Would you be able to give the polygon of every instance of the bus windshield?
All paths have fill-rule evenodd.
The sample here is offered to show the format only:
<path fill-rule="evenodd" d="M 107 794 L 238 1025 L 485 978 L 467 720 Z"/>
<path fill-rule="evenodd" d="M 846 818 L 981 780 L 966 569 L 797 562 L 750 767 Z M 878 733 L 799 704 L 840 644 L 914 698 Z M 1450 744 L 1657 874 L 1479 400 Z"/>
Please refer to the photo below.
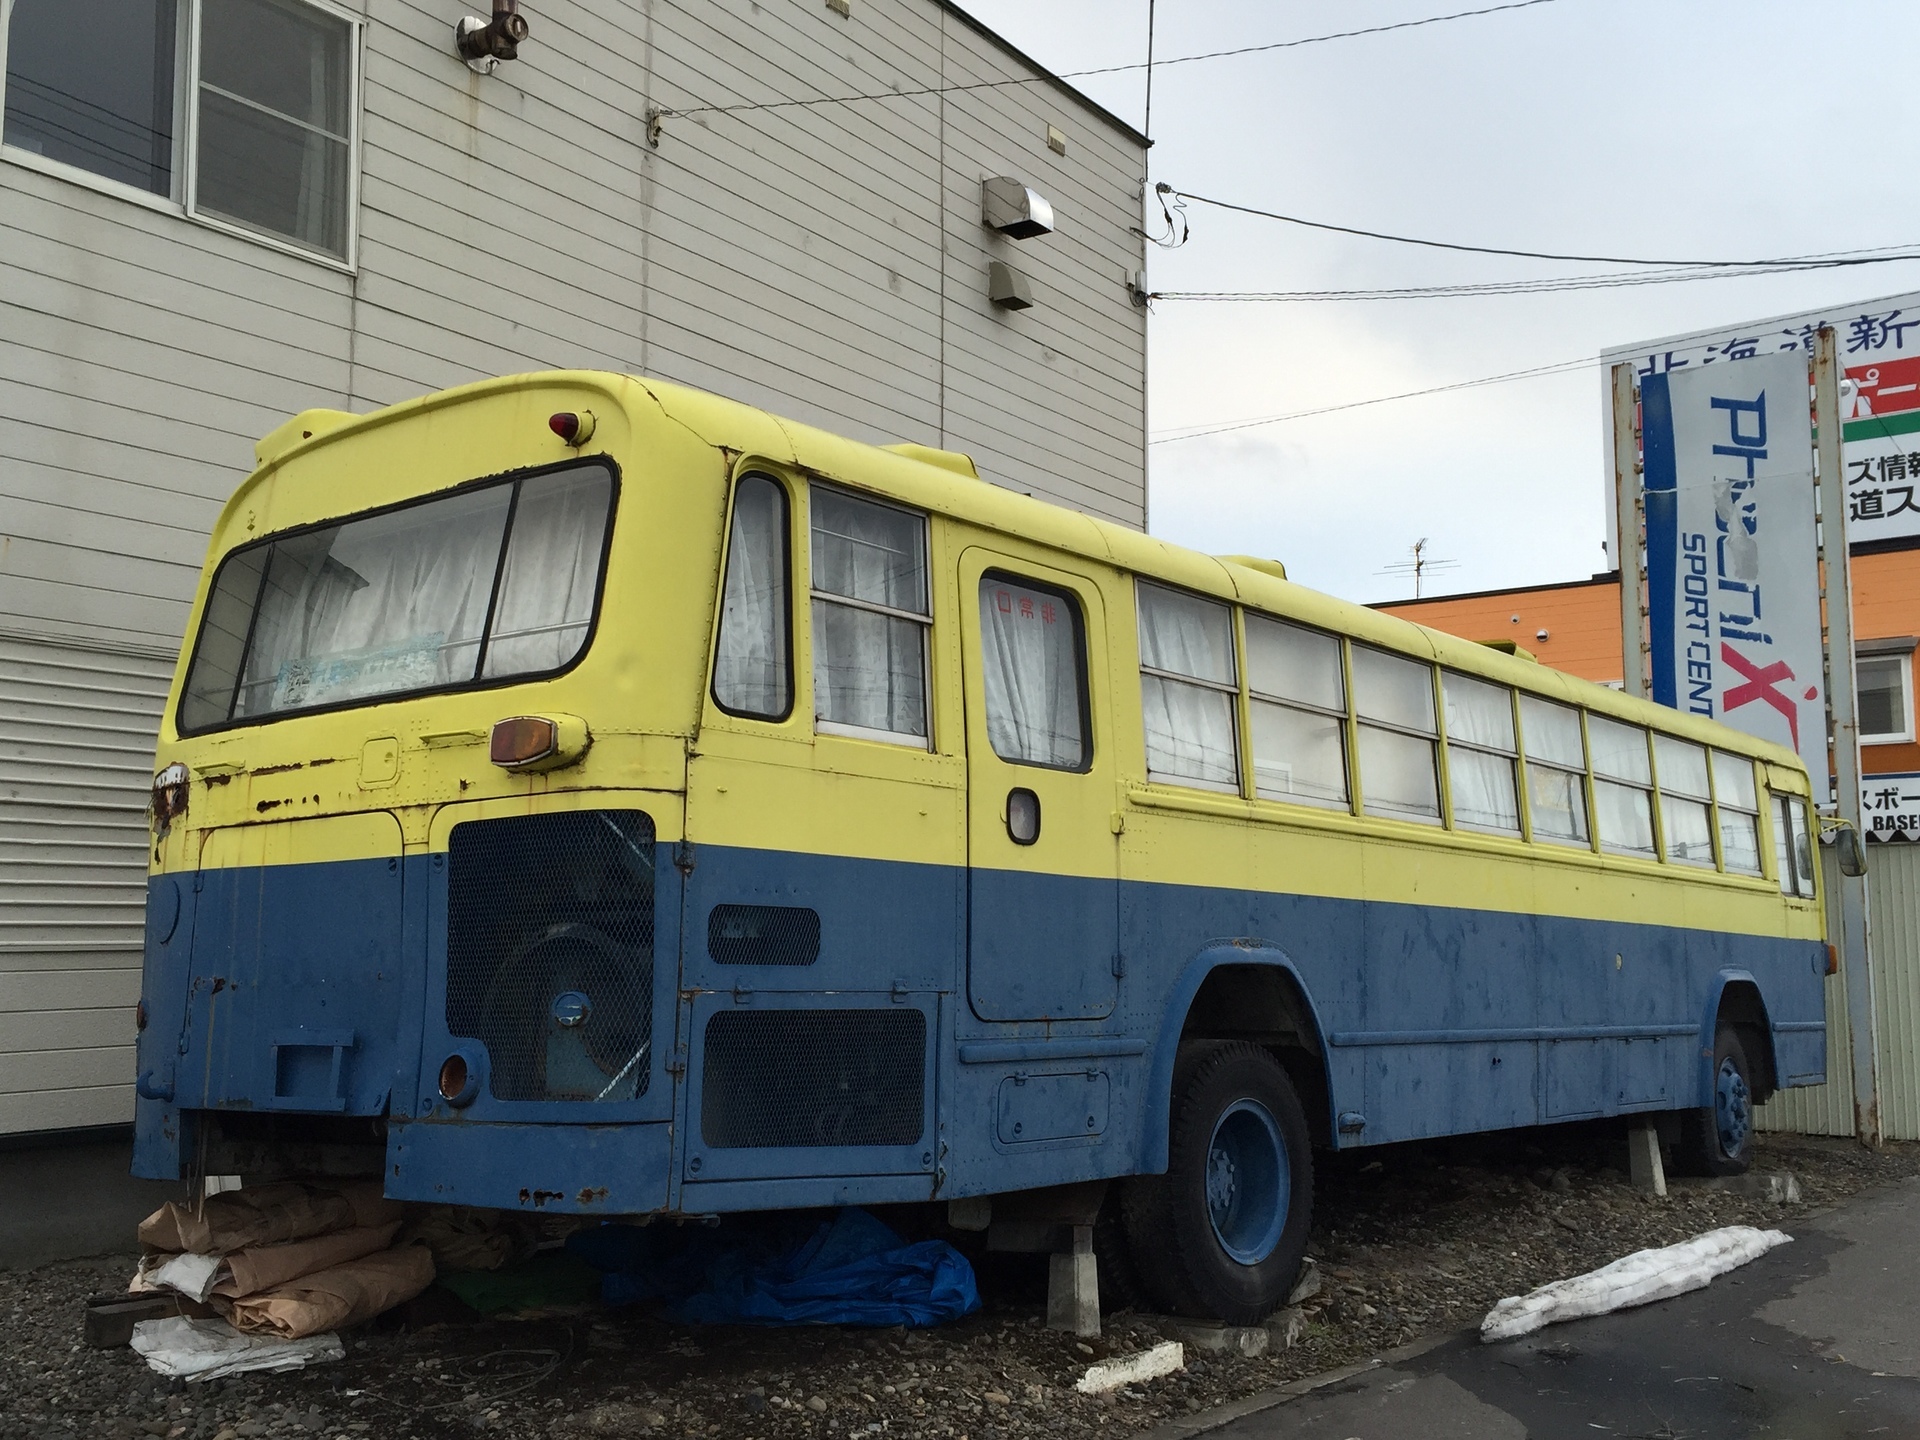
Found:
<path fill-rule="evenodd" d="M 351 519 L 286 533 L 235 551 L 223 560 L 208 599 L 178 721 L 183 733 L 294 712 L 559 670 L 577 658 L 590 630 L 597 601 L 613 486 L 612 472 L 604 463 L 593 462 L 460 490 Z"/>

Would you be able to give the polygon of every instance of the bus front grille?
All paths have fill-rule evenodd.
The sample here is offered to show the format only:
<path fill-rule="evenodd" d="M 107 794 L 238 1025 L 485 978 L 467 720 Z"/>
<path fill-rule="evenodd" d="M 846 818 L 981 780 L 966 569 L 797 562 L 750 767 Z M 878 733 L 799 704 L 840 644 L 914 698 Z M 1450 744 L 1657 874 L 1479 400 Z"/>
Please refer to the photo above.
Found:
<path fill-rule="evenodd" d="M 700 1112 L 703 1143 L 716 1148 L 764 1148 L 911 1145 L 920 1139 L 924 1129 L 926 1015 L 916 1007 L 864 1009 L 725 1010 L 711 1016 L 705 1029 Z"/>
<path fill-rule="evenodd" d="M 654 828 L 650 817 L 638 811 L 603 810 L 467 821 L 453 828 L 449 844 L 446 1017 L 449 1034 L 479 1040 L 487 1049 L 489 1092 L 501 1101 L 613 1101 L 633 1099 L 646 1091 L 652 1070 L 654 946 Z"/>

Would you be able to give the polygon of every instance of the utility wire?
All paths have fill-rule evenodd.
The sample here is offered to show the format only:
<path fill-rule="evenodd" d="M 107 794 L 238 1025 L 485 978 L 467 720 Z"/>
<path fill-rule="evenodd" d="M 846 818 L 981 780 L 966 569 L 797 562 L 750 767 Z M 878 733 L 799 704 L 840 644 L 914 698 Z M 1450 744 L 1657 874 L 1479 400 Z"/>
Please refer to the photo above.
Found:
<path fill-rule="evenodd" d="M 909 98 L 1038 84 L 1134 71 L 1280 50 L 1421 27 L 1559 2 L 1555 0 L 1511 0 L 1507 3 L 1404 21 L 1257 45 L 1232 48 L 1184 56 L 1064 72 L 1056 76 L 1039 76 L 892 90 L 849 95 L 721 105 L 701 105 L 682 108 L 661 108 L 655 114 L 659 117 L 685 117 L 703 114 L 728 114 Z"/>
<path fill-rule="evenodd" d="M 1147 298 L 1156 301 L 1264 303 L 1313 303 L 1343 301 L 1375 301 L 1559 293 L 1793 273 L 1862 264 L 1887 263 L 1920 259 L 1920 248 L 1908 246 L 1882 248 L 1900 252 L 1844 258 L 1809 258 L 1743 268 L 1660 269 L 1610 274 L 1367 289 L 1280 291 L 1151 291 Z"/>
<path fill-rule="evenodd" d="M 1164 183 L 1155 188 L 1163 195 L 1170 194 L 1180 201 L 1203 204 L 1220 209 L 1319 230 L 1416 246 L 1468 253 L 1572 262 L 1707 269 L 1751 269 L 1792 264 L 1802 257 L 1744 261 L 1654 259 L 1562 253 L 1466 244 L 1374 231 L 1293 216 L 1176 190 Z M 1860 264 L 1881 263 L 1871 258 L 1833 261 L 1837 264 Z"/>
<path fill-rule="evenodd" d="M 1534 378 L 1570 373 L 1597 364 L 1596 360 L 1589 356 L 1577 359 L 1469 380 L 1282 414 L 1184 430 L 1180 433 L 1150 438 L 1150 445 L 1167 444 L 1235 431 L 1276 424 L 1402 400 Z"/>

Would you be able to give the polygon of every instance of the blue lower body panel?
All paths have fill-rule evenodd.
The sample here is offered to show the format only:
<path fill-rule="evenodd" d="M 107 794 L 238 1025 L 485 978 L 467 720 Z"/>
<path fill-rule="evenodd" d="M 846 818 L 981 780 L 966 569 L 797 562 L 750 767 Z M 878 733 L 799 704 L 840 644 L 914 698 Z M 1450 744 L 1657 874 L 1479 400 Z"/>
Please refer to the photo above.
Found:
<path fill-rule="evenodd" d="M 447 996 L 448 862 L 445 854 L 156 878 L 150 908 L 136 1150 L 139 1174 L 176 1176 L 208 1112 L 388 1118 L 386 1187 L 397 1198 L 611 1215 L 977 1195 L 1153 1170 L 1164 1165 L 1170 1064 L 1188 1008 L 1216 966 L 1271 967 L 1304 995 L 1327 1080 L 1326 1132 L 1342 1147 L 1708 1104 L 1707 1047 L 1722 989 L 1751 983 L 1769 1014 L 1775 1080 L 1797 1086 L 1825 1078 L 1824 945 L 1610 921 L 1118 881 L 1116 932 L 1096 925 L 1075 954 L 1056 935 L 1038 963 L 1083 971 L 1090 983 L 1025 987 L 1063 1008 L 1053 1019 L 996 1019 L 1035 1007 L 991 1005 L 968 970 L 968 873 L 960 868 L 698 846 L 689 873 L 664 850 L 654 862 L 653 1030 L 643 1086 L 627 1078 L 624 1099 L 525 1101 L 487 1091 L 455 1111 L 435 1093 L 441 1059 L 463 1040 Z M 737 917 L 811 910 L 812 944 L 792 963 L 741 963 L 713 911 Z M 483 988 L 485 1004 L 535 1005 L 540 1025 L 595 996 Z M 558 1018 L 537 1064 L 584 1064 Z M 833 1037 L 889 1036 L 870 1059 Z"/>

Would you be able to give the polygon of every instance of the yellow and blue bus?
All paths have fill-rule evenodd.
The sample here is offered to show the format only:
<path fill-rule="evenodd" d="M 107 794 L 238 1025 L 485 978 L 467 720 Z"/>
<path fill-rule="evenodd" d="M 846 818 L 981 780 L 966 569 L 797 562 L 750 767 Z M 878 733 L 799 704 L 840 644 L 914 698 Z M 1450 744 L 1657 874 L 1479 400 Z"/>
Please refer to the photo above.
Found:
<path fill-rule="evenodd" d="M 1608 1116 L 1655 1116 L 1700 1167 L 1744 1165 L 1755 1102 L 1824 1077 L 1824 942 L 1806 770 L 1788 750 L 1292 584 L 1276 562 L 1204 556 L 980 481 L 966 456 L 913 445 L 869 447 L 692 390 L 616 375 L 564 371 L 478 383 L 362 416 L 311 410 L 273 432 L 218 521 L 159 742 L 138 1071 L 137 1173 L 382 1173 L 389 1196 L 533 1212 L 674 1216 L 847 1204 L 985 1200 L 1101 1181 L 1154 1304 L 1250 1320 L 1284 1298 L 1306 1243 L 1314 1151 Z"/>

